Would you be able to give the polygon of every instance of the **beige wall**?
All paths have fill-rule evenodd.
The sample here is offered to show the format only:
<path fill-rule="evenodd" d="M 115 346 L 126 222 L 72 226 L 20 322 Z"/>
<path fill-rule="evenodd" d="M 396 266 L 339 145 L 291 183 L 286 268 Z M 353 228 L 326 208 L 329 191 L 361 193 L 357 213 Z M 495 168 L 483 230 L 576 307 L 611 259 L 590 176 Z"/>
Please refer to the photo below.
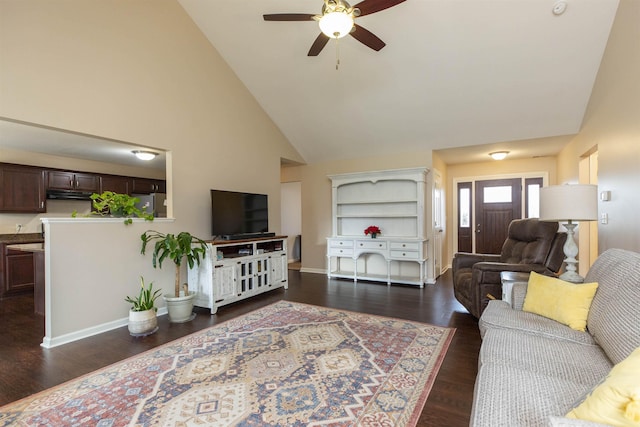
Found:
<path fill-rule="evenodd" d="M 80 0 L 5 0 L 0 3 L 0 38 L 2 42 L 2 60 L 0 64 L 0 117 L 48 126 L 167 150 L 171 152 L 167 176 L 169 196 L 173 196 L 174 223 L 157 223 L 152 226 L 162 231 L 186 230 L 206 238 L 210 236 L 210 187 L 269 194 L 270 229 L 280 231 L 280 158 L 304 161 L 281 133 L 175 0 L 115 0 L 96 2 Z M 50 254 L 56 262 L 73 248 L 85 248 L 76 254 L 74 271 L 52 268 L 48 283 L 53 289 L 62 283 L 69 289 L 94 288 L 92 296 L 104 306 L 96 316 L 81 317 L 68 308 L 86 304 L 79 294 L 70 293 L 63 310 L 50 314 L 58 328 L 52 328 L 57 337 L 126 315 L 128 308 L 122 298 L 136 289 L 138 276 L 148 271 L 149 259 L 135 256 L 140 227 L 127 229 L 117 223 L 106 225 L 81 222 L 77 224 L 53 224 L 49 238 Z M 172 289 L 172 271 L 153 272 L 157 284 L 167 290 Z M 87 241 L 101 248 L 92 251 Z M 105 258 L 105 248 L 110 248 L 109 256 Z"/>
<path fill-rule="evenodd" d="M 637 45 L 640 38 L 640 0 L 621 0 L 580 133 L 558 156 L 558 182 L 578 182 L 578 165 L 580 158 L 596 145 L 598 149 L 598 189 L 611 191 L 611 201 L 599 203 L 599 212 L 608 214 L 609 224 L 598 224 L 599 253 L 612 247 L 640 251 L 640 223 L 637 218 L 640 207 L 640 105 L 640 50 Z"/>
<path fill-rule="evenodd" d="M 425 167 L 431 170 L 431 150 L 380 157 L 364 158 L 338 161 L 283 168 L 281 181 L 286 182 L 301 181 L 302 191 L 302 271 L 320 272 L 326 272 L 326 238 L 332 235 L 331 181 L 327 176 L 333 174 L 418 167 Z M 431 199 L 426 200 L 428 213 L 431 208 Z M 427 223 L 431 223 L 430 214 L 428 214 Z M 430 175 L 427 181 L 431 182 Z"/>

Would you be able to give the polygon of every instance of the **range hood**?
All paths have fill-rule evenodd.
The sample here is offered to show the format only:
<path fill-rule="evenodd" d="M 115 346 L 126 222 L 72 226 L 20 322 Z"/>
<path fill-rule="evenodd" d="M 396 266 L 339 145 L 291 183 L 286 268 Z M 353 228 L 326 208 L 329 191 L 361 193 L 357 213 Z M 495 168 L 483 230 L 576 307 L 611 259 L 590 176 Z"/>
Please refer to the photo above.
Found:
<path fill-rule="evenodd" d="M 90 197 L 93 193 L 91 192 L 78 191 L 68 190 L 47 190 L 46 197 L 47 195 L 47 199 L 66 200 L 91 200 Z"/>

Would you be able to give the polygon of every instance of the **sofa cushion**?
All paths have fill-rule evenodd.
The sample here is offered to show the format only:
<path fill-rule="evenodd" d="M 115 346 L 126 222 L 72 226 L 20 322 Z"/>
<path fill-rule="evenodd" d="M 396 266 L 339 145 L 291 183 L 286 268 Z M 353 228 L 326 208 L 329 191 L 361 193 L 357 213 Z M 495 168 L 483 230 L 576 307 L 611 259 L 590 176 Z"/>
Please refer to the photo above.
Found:
<path fill-rule="evenodd" d="M 599 283 L 599 287 L 592 303 L 587 322 L 587 328 L 604 350 L 613 363 L 618 363 L 625 359 L 635 349 L 640 346 L 640 290 L 640 254 L 620 249 L 609 249 L 598 257 L 588 272 L 585 281 Z"/>
<path fill-rule="evenodd" d="M 592 391 L 582 403 L 568 413 L 567 417 L 609 424 L 613 426 L 624 427 L 631 427 L 640 425 L 640 346 L 626 359 L 614 366 L 607 378 Z"/>
<path fill-rule="evenodd" d="M 566 414 L 574 402 L 586 393 L 591 387 L 580 383 L 525 370 L 502 364 L 486 363 L 479 368 L 474 391 L 474 399 L 470 425 L 476 427 L 493 427 L 498 426 L 521 427 L 540 427 L 548 425 L 549 416 L 555 414 L 559 416 Z"/>
<path fill-rule="evenodd" d="M 529 278 L 528 288 L 523 305 L 523 311 L 534 313 L 557 321 L 579 331 L 585 331 L 589 310 L 598 285 L 596 282 L 579 284 L 571 283 L 555 278 L 541 275 L 532 271 Z"/>
<path fill-rule="evenodd" d="M 545 337 L 571 341 L 584 344 L 594 344 L 595 341 L 589 333 L 577 331 L 550 319 L 531 313 L 515 310 L 507 303 L 503 301 L 496 300 L 489 302 L 479 321 L 479 327 L 482 338 L 488 329 L 512 329 L 530 334 L 543 336 Z"/>
<path fill-rule="evenodd" d="M 600 347 L 595 344 L 591 345 L 533 335 L 525 334 L 519 331 L 494 329 L 488 331 L 485 335 L 479 356 L 479 364 L 491 363 L 498 365 L 505 365 L 579 383 L 592 387 L 600 382 L 610 372 L 612 365 Z"/>

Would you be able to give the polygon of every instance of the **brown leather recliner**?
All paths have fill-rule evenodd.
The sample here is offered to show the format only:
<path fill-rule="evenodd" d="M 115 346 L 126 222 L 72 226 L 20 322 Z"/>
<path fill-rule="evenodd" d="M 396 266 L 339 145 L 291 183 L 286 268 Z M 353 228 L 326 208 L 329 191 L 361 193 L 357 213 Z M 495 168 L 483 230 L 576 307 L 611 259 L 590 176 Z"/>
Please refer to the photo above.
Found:
<path fill-rule="evenodd" d="M 500 275 L 501 271 L 529 272 L 533 271 L 550 276 L 557 276 L 564 259 L 563 246 L 566 240 L 566 233 L 558 233 L 558 223 L 541 221 L 534 218 L 511 221 L 509 226 L 507 239 L 504 243 L 500 255 L 461 253 L 455 253 L 452 265 L 454 292 L 456 299 L 474 316 L 479 318 L 490 299 L 488 294 L 499 300 L 502 296 L 502 288 Z"/>

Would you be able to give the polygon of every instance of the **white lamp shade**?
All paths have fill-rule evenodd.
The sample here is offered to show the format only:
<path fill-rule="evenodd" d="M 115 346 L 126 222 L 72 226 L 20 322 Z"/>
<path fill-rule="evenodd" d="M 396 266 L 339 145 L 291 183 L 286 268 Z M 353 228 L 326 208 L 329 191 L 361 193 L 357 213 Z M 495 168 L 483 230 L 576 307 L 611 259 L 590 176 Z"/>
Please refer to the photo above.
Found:
<path fill-rule="evenodd" d="M 349 34 L 354 25 L 354 22 L 352 16 L 345 12 L 331 12 L 322 16 L 319 22 L 319 26 L 322 32 L 329 38 L 341 38 Z"/>
<path fill-rule="evenodd" d="M 574 185 L 563 185 L 543 187 L 540 190 L 540 219 L 551 221 L 586 221 L 597 220 L 598 216 L 597 185 L 587 184 L 576 184 Z"/>

